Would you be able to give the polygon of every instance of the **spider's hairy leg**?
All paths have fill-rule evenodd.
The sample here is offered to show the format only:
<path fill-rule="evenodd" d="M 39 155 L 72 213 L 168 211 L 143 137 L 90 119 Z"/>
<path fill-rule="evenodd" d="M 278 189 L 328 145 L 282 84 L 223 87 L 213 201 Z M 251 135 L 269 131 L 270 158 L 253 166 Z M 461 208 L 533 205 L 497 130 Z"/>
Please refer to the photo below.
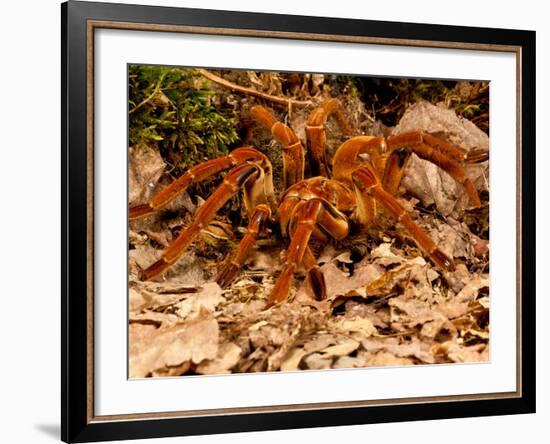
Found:
<path fill-rule="evenodd" d="M 283 146 L 283 155 L 284 185 L 285 189 L 300 181 L 304 178 L 305 152 L 301 142 L 293 130 L 286 125 L 275 118 L 272 113 L 262 106 L 258 105 L 250 108 L 250 114 L 253 119 L 263 127 L 269 130 L 274 138 Z"/>
<path fill-rule="evenodd" d="M 343 133 L 349 135 L 352 131 L 347 119 L 342 105 L 340 101 L 333 98 L 324 102 L 309 115 L 306 128 L 306 133 L 308 144 L 308 152 L 311 162 L 311 169 L 312 176 L 322 176 L 329 177 L 330 173 L 325 149 L 326 139 L 326 130 L 325 125 L 327 120 L 330 116 L 334 117 Z"/>
<path fill-rule="evenodd" d="M 241 147 L 236 149 L 226 156 L 210 160 L 196 165 L 188 170 L 176 180 L 155 195 L 148 203 L 135 206 L 129 209 L 129 219 L 134 219 L 144 217 L 152 214 L 172 201 L 192 184 L 202 181 L 216 174 L 247 161 L 256 161 L 262 164 L 270 164 L 266 156 L 257 150 L 251 147 Z"/>
<path fill-rule="evenodd" d="M 471 157 L 466 153 L 451 145 L 433 136 L 420 132 L 411 132 L 387 137 L 388 150 L 392 152 L 396 149 L 405 148 L 414 152 L 417 156 L 434 164 L 449 174 L 455 180 L 463 186 L 468 196 L 473 207 L 481 207 L 481 202 L 476 187 L 468 177 L 466 171 L 460 162 L 471 163 L 481 162 L 488 159 L 488 154 L 482 155 L 480 151 L 473 152 Z"/>
<path fill-rule="evenodd" d="M 447 257 L 437 246 L 433 240 L 416 224 L 407 211 L 393 196 L 383 189 L 382 185 L 376 174 L 374 169 L 370 164 L 365 164 L 353 172 L 352 176 L 355 189 L 357 195 L 368 194 L 374 198 L 395 218 L 402 223 L 418 245 L 431 259 L 431 260 L 443 270 L 448 271 L 454 270 L 454 264 L 451 258 Z"/>
<path fill-rule="evenodd" d="M 217 276 L 215 280 L 221 287 L 226 287 L 233 281 L 243 264 L 251 249 L 255 243 L 262 226 L 271 216 L 271 210 L 269 206 L 265 204 L 260 204 L 255 209 L 250 218 L 246 233 L 241 240 L 238 246 L 230 257 Z"/>
<path fill-rule="evenodd" d="M 291 237 L 291 241 L 287 251 L 286 261 L 282 272 L 279 276 L 268 300 L 268 306 L 274 305 L 287 299 L 292 282 L 294 273 L 299 265 L 301 264 L 318 216 L 322 208 L 322 202 L 316 199 L 313 199 L 302 203 L 295 213 L 296 215 L 295 229 Z"/>
<path fill-rule="evenodd" d="M 243 163 L 230 170 L 225 177 L 222 183 L 211 195 L 206 201 L 197 211 L 191 224 L 179 234 L 173 243 L 164 250 L 160 259 L 142 272 L 142 280 L 149 280 L 157 277 L 177 261 L 200 231 L 214 216 L 221 207 L 249 180 L 255 180 L 259 175 L 259 167 L 253 163 Z"/>

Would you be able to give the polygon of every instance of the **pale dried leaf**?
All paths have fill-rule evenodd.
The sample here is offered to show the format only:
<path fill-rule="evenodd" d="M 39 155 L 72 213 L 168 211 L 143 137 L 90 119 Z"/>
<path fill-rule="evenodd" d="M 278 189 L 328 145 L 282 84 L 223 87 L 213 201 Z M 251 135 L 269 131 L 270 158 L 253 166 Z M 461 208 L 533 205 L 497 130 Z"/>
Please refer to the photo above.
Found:
<path fill-rule="evenodd" d="M 187 361 L 179 365 L 173 366 L 166 366 L 162 368 L 156 370 L 152 372 L 152 377 L 162 377 L 179 376 L 184 374 L 191 369 L 191 362 Z"/>
<path fill-rule="evenodd" d="M 158 151 L 136 145 L 129 148 L 128 157 L 128 197 L 130 206 L 147 202 L 151 198 L 166 165 Z"/>
<path fill-rule="evenodd" d="M 299 365 L 302 359 L 307 353 L 303 348 L 294 348 L 287 352 L 287 353 L 283 359 L 280 366 L 280 371 L 293 371 L 298 370 Z"/>
<path fill-rule="evenodd" d="M 315 370 L 326 369 L 331 369 L 332 359 L 327 359 L 322 355 L 318 353 L 314 353 L 304 358 L 304 362 L 309 369 Z"/>
<path fill-rule="evenodd" d="M 175 315 L 167 313 L 156 312 L 150 311 L 146 311 L 148 312 L 137 314 L 131 315 L 129 318 L 130 323 L 134 323 L 151 324 L 155 325 L 160 328 L 164 328 L 172 326 L 179 322 L 179 318 Z"/>
<path fill-rule="evenodd" d="M 346 251 L 333 258 L 335 259 L 333 260 L 343 263 L 351 263 L 355 262 L 351 259 L 351 253 L 350 251 Z"/>
<path fill-rule="evenodd" d="M 455 300 L 460 301 L 470 301 L 475 299 L 481 289 L 489 287 L 489 280 L 488 276 L 480 275 L 473 279 L 468 282 L 464 288 L 459 292 L 455 298 Z"/>
<path fill-rule="evenodd" d="M 264 320 L 262 320 L 252 325 L 248 328 L 250 332 L 251 331 L 257 331 L 262 327 L 269 324 L 268 323 L 268 322 Z"/>
<path fill-rule="evenodd" d="M 398 357 L 391 353 L 384 351 L 380 351 L 368 360 L 368 366 L 403 366 L 415 364 L 413 360 L 409 358 Z"/>
<path fill-rule="evenodd" d="M 330 346 L 322 350 L 323 355 L 326 357 L 337 357 L 341 356 L 348 355 L 354 351 L 359 347 L 360 343 L 357 341 L 351 339 L 344 342 L 340 343 L 336 345 Z"/>
<path fill-rule="evenodd" d="M 217 356 L 219 330 L 218 323 L 213 319 L 204 319 L 196 321 L 180 323 L 165 329 L 148 329 L 145 334 L 141 324 L 131 324 L 129 338 L 129 374 L 131 378 L 146 377 L 156 370 L 168 367 L 177 366 L 187 361 L 197 364 L 206 359 L 213 359 Z"/>
<path fill-rule="evenodd" d="M 441 345 L 437 350 L 437 354 L 445 355 L 449 359 L 454 362 L 479 362 L 488 361 L 489 357 L 489 349 L 487 345 L 483 344 L 477 344 L 477 345 L 468 347 L 451 342 L 448 342 Z"/>
<path fill-rule="evenodd" d="M 374 338 L 361 341 L 362 347 L 369 352 L 378 354 L 382 352 L 388 353 L 398 358 L 415 358 L 425 363 L 434 363 L 435 359 L 432 353 L 430 344 L 421 341 L 416 338 L 406 341 L 405 340 L 401 341 L 397 338 L 381 338 L 377 340 Z"/>
<path fill-rule="evenodd" d="M 222 293 L 222 289 L 217 283 L 213 282 L 214 283 L 207 283 L 203 285 L 200 291 L 192 295 L 186 299 L 174 305 L 174 307 L 178 316 L 183 319 L 197 317 L 202 310 L 206 310 L 213 313 L 219 304 L 225 300 L 221 295 Z"/>
<path fill-rule="evenodd" d="M 335 327 L 342 331 L 355 332 L 360 333 L 363 337 L 368 337 L 377 333 L 377 328 L 373 325 L 372 321 L 367 318 L 357 318 L 353 319 L 345 319 L 334 323 Z"/>
<path fill-rule="evenodd" d="M 241 353 L 241 348 L 234 343 L 228 342 L 220 345 L 216 358 L 212 360 L 206 360 L 200 363 L 196 368 L 195 372 L 202 374 L 221 374 L 230 373 L 230 370 L 238 363 Z"/>
<path fill-rule="evenodd" d="M 349 356 L 341 356 L 333 363 L 332 368 L 337 369 L 361 368 L 366 366 L 368 357 L 369 358 L 368 354 L 358 354 L 358 356 L 351 357 Z"/>
<path fill-rule="evenodd" d="M 438 342 L 443 342 L 456 339 L 458 337 L 458 333 L 455 326 L 451 322 L 447 320 L 442 319 L 440 320 L 432 321 L 428 322 L 423 325 L 419 335 L 423 340 L 427 339 Z"/>
<path fill-rule="evenodd" d="M 312 340 L 305 343 L 304 345 L 304 349 L 308 354 L 311 353 L 316 352 L 325 348 L 338 342 L 338 337 L 334 335 L 330 334 L 325 334 L 317 337 Z"/>

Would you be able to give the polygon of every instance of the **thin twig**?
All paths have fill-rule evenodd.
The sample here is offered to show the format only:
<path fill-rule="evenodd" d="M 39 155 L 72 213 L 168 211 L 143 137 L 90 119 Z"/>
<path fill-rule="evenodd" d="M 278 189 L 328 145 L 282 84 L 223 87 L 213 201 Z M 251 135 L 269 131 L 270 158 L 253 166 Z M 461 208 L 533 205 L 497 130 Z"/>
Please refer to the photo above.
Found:
<path fill-rule="evenodd" d="M 287 98 L 275 96 L 261 92 L 251 88 L 241 86 L 226 80 L 204 69 L 197 69 L 198 72 L 211 81 L 232 90 L 245 94 L 251 95 L 286 106 L 295 106 L 299 107 L 311 105 L 314 102 L 308 101 L 303 101 Z"/>

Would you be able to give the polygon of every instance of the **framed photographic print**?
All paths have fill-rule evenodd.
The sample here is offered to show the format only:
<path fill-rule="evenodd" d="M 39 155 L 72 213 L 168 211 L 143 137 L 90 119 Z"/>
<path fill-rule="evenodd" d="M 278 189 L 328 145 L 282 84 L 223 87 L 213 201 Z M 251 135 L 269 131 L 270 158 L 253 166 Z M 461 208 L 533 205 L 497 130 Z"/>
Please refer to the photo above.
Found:
<path fill-rule="evenodd" d="M 62 4 L 62 191 L 63 195 L 62 278 L 62 438 L 66 443 L 535 412 L 535 123 L 535 32 L 71 1 Z"/>

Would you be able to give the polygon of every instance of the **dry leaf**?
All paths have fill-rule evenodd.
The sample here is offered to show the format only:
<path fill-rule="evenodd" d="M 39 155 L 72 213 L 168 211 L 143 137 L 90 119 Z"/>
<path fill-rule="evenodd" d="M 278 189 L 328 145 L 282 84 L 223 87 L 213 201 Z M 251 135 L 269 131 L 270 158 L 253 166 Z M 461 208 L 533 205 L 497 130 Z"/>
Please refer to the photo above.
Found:
<path fill-rule="evenodd" d="M 309 369 L 315 370 L 326 369 L 331 369 L 332 359 L 327 359 L 325 356 L 318 353 L 314 353 L 304 358 L 304 362 Z"/>
<path fill-rule="evenodd" d="M 380 351 L 375 355 L 367 361 L 369 366 L 403 366 L 415 364 L 413 360 L 409 358 L 404 358 L 398 357 L 388 352 L 384 351 Z"/>
<path fill-rule="evenodd" d="M 167 313 L 164 313 L 149 311 L 144 313 L 136 314 L 130 316 L 129 319 L 130 324 L 134 323 L 149 324 L 155 325 L 159 328 L 164 328 L 172 326 L 179 322 L 179 318 L 175 315 Z"/>
<path fill-rule="evenodd" d="M 183 319 L 191 319 L 197 317 L 202 310 L 206 310 L 209 312 L 213 313 L 219 304 L 225 300 L 221 295 L 222 291 L 221 287 L 216 283 L 205 283 L 197 293 L 193 294 L 186 299 L 172 306 L 176 309 L 176 314 Z"/>
<path fill-rule="evenodd" d="M 160 369 L 181 365 L 187 361 L 197 364 L 206 359 L 213 359 L 217 356 L 219 329 L 215 319 L 202 319 L 191 322 L 180 323 L 166 329 L 142 330 L 147 326 L 131 324 L 129 338 L 129 374 L 131 378 L 145 377 Z"/>
<path fill-rule="evenodd" d="M 453 362 L 481 362 L 488 361 L 489 357 L 489 349 L 487 345 L 483 344 L 478 344 L 470 347 L 464 346 L 451 342 L 447 342 L 438 347 L 435 354 L 444 355 Z"/>
<path fill-rule="evenodd" d="M 307 353 L 303 348 L 294 348 L 287 352 L 287 353 L 283 359 L 280 366 L 280 371 L 293 371 L 297 370 L 302 359 Z"/>
<path fill-rule="evenodd" d="M 338 357 L 348 355 L 354 351 L 359 347 L 360 343 L 357 341 L 351 339 L 336 345 L 330 346 L 322 350 L 323 355 L 326 357 Z"/>
<path fill-rule="evenodd" d="M 336 328 L 342 331 L 352 332 L 356 332 L 360 334 L 364 337 L 368 337 L 377 333 L 377 329 L 373 324 L 368 318 L 356 318 L 354 319 L 346 319 L 338 321 L 333 324 Z"/>
<path fill-rule="evenodd" d="M 128 197 L 130 206 L 147 202 L 151 198 L 159 180 L 166 166 L 158 150 L 150 149 L 136 145 L 129 148 L 128 158 L 129 162 L 128 167 L 128 178 L 129 192 Z"/>
<path fill-rule="evenodd" d="M 224 343 L 219 346 L 217 356 L 212 360 L 206 360 L 202 362 L 197 366 L 195 372 L 203 374 L 221 374 L 230 373 L 230 370 L 238 363 L 241 353 L 241 348 L 233 343 Z"/>
<path fill-rule="evenodd" d="M 480 289 L 489 287 L 489 280 L 488 276 L 480 275 L 469 281 L 466 285 L 455 298 L 455 300 L 460 301 L 467 301 L 474 300 L 478 294 Z"/>
<path fill-rule="evenodd" d="M 397 358 L 415 358 L 425 363 L 434 363 L 435 359 L 431 350 L 431 345 L 415 338 L 411 340 L 400 340 L 397 338 L 374 338 L 361 341 L 362 347 L 369 352 L 378 354 L 380 353 L 387 353 L 392 355 Z M 391 363 L 390 365 L 401 365 L 397 363 Z M 389 357 L 385 354 L 382 356 Z"/>

